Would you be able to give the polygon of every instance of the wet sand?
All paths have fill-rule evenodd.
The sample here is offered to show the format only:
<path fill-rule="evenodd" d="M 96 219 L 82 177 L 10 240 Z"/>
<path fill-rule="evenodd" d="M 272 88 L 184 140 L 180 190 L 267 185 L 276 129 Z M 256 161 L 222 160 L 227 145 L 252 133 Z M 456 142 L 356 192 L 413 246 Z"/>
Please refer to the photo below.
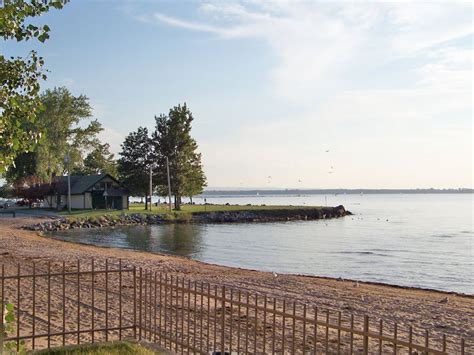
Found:
<path fill-rule="evenodd" d="M 400 328 L 411 326 L 428 329 L 431 335 L 439 338 L 442 333 L 447 335 L 449 342 L 450 336 L 463 337 L 471 348 L 474 338 L 474 296 L 377 284 L 327 278 L 276 274 L 207 264 L 181 257 L 162 255 L 118 249 L 93 247 L 54 240 L 40 235 L 36 232 L 23 230 L 20 226 L 40 222 L 38 218 L 0 218 L 0 264 L 4 264 L 7 271 L 15 271 L 18 263 L 22 264 L 49 261 L 58 266 L 64 261 L 73 266 L 79 259 L 83 263 L 89 263 L 93 257 L 101 264 L 107 259 L 114 262 L 121 258 L 123 263 L 188 278 L 194 281 L 214 283 L 264 293 L 273 297 L 286 297 L 326 309 L 351 313 L 358 317 L 367 314 L 374 319 L 380 318 L 390 322 L 397 322 Z"/>

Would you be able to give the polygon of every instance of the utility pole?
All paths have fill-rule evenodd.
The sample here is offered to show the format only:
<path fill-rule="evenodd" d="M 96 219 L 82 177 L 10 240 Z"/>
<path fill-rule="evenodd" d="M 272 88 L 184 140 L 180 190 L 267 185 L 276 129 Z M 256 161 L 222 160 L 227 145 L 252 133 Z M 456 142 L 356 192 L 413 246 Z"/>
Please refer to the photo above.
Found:
<path fill-rule="evenodd" d="M 169 160 L 168 157 L 166 157 L 167 171 L 168 189 L 169 203 L 169 207 L 170 213 L 172 210 L 171 193 L 170 176 L 169 164 Z"/>
<path fill-rule="evenodd" d="M 68 197 L 67 202 L 69 215 L 71 212 L 71 192 L 70 173 L 70 157 L 68 153 L 67 152 L 64 158 L 64 162 L 65 162 L 67 166 L 68 176 L 67 182 L 68 180 Z"/>
<path fill-rule="evenodd" d="M 149 183 L 150 199 L 150 213 L 152 210 L 152 194 L 153 190 L 152 183 L 152 166 L 150 166 L 149 177 Z"/>

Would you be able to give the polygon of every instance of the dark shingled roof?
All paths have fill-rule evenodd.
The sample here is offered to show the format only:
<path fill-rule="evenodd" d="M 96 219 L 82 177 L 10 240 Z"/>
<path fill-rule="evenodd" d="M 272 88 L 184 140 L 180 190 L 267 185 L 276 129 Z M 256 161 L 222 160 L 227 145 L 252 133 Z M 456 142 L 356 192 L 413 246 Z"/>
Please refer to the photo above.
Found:
<path fill-rule="evenodd" d="M 105 177 L 108 176 L 114 180 L 118 181 L 108 174 L 100 174 L 98 175 L 72 176 L 70 177 L 71 181 L 71 195 L 83 193 Z M 67 176 L 59 176 L 55 177 L 53 183 L 55 192 L 61 194 L 67 194 Z"/>
<path fill-rule="evenodd" d="M 131 192 L 127 188 L 122 186 L 119 181 L 109 174 L 101 174 L 99 175 L 73 176 L 70 177 L 71 181 L 71 195 L 79 195 L 84 193 L 105 177 L 109 177 L 120 185 L 120 188 L 110 188 L 107 190 L 108 196 L 122 196 L 127 195 Z M 43 184 L 32 186 L 24 191 L 31 197 L 38 198 L 42 198 L 47 195 L 67 195 L 68 191 L 67 176 L 58 176 L 53 179 L 52 184 Z"/>

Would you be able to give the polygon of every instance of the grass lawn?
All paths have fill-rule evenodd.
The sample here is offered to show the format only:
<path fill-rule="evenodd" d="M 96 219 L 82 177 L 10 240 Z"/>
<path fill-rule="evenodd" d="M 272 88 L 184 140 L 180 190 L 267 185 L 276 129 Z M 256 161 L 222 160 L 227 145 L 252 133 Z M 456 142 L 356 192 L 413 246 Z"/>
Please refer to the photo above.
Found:
<path fill-rule="evenodd" d="M 163 354 L 165 353 L 151 351 L 137 344 L 134 344 L 122 341 L 123 342 L 115 342 L 90 345 L 67 346 L 65 347 L 36 351 L 32 353 L 35 354 L 62 355 L 122 355 L 133 354 L 144 355 Z"/>
<path fill-rule="evenodd" d="M 261 210 L 302 209 L 319 208 L 316 206 L 266 206 L 251 205 L 253 206 L 239 205 L 182 205 L 181 211 L 173 211 L 174 214 L 187 214 L 199 212 L 226 211 L 242 211 Z M 67 211 L 62 211 L 58 213 L 60 215 L 78 217 L 95 217 L 107 214 L 110 215 L 119 215 L 123 213 L 128 214 L 138 213 L 147 214 L 165 214 L 170 213 L 167 205 L 153 206 L 151 211 L 144 209 L 144 204 L 130 204 L 130 209 L 121 211 L 117 210 L 73 210 L 70 215 Z"/>

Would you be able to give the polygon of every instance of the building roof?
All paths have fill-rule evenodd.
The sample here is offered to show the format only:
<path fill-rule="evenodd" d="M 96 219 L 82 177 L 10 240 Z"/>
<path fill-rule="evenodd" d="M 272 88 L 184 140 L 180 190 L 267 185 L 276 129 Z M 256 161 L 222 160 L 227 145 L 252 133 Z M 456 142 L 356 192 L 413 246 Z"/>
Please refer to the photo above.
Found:
<path fill-rule="evenodd" d="M 71 187 L 71 195 L 79 194 L 83 194 L 85 192 L 97 183 L 106 177 L 108 177 L 112 179 L 118 183 L 118 182 L 115 178 L 108 174 L 101 174 L 97 175 L 71 176 L 70 175 Z M 62 194 L 67 194 L 68 185 L 67 184 L 68 180 L 68 176 L 58 176 L 54 178 L 53 183 L 54 187 L 53 188 L 55 193 Z"/>

